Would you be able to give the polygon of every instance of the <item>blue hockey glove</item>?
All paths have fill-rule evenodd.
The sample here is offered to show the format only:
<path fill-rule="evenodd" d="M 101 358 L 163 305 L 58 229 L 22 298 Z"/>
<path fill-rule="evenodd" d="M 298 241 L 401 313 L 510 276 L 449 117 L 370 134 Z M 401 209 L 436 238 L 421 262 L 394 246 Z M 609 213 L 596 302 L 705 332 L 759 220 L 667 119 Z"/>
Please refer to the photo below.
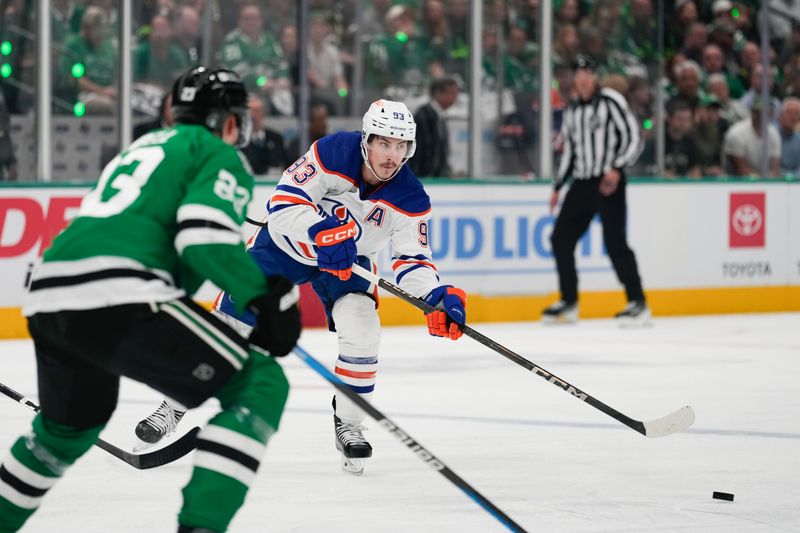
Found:
<path fill-rule="evenodd" d="M 317 260 L 319 269 L 337 276 L 340 280 L 345 281 L 351 277 L 353 264 L 356 260 L 357 250 L 354 237 L 356 233 L 354 220 L 344 223 L 336 217 L 330 216 L 311 226 L 308 231 L 309 236 L 316 242 L 318 249 L 318 255 Z"/>
<path fill-rule="evenodd" d="M 466 323 L 466 295 L 463 290 L 449 285 L 442 285 L 432 290 L 425 298 L 425 302 L 437 309 L 426 315 L 429 332 L 432 336 L 446 337 L 456 341 L 463 333 L 461 327 Z"/>

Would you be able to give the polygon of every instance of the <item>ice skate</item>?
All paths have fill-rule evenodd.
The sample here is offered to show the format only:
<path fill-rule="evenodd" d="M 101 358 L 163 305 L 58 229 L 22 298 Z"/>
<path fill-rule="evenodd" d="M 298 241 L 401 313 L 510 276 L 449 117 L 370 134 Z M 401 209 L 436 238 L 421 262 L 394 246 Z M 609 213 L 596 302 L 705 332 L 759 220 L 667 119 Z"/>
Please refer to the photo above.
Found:
<path fill-rule="evenodd" d="M 138 452 L 154 446 L 164 438 L 175 431 L 180 420 L 187 411 L 178 409 L 163 401 L 159 408 L 146 418 L 140 421 L 135 428 L 135 434 L 139 441 L 134 447 L 134 451 Z"/>
<path fill-rule="evenodd" d="M 357 475 L 362 475 L 364 470 L 364 459 L 371 457 L 372 453 L 372 448 L 365 438 L 362 433 L 365 428 L 361 425 L 347 424 L 342 422 L 338 416 L 334 415 L 335 435 L 336 448 L 342 455 L 342 469 L 347 472 Z"/>
<path fill-rule="evenodd" d="M 578 311 L 577 302 L 568 303 L 563 300 L 560 300 L 545 309 L 542 313 L 541 321 L 546 324 L 567 324 L 576 323 L 578 319 Z"/>
<path fill-rule="evenodd" d="M 643 301 L 630 301 L 624 310 L 616 314 L 615 318 L 619 326 L 625 328 L 647 327 L 652 326 L 652 318 L 650 310 Z"/>

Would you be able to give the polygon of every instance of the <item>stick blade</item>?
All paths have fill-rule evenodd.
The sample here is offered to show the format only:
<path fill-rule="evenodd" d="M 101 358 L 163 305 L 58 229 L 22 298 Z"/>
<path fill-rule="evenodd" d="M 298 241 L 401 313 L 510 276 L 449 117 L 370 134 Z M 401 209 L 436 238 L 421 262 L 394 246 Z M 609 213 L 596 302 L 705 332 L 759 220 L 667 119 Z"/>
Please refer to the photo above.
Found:
<path fill-rule="evenodd" d="M 645 436 L 653 438 L 662 437 L 688 429 L 695 422 L 695 413 L 691 406 L 686 406 L 678 410 L 658 419 L 643 423 L 645 430 Z"/>
<path fill-rule="evenodd" d="M 164 447 L 148 453 L 138 454 L 128 452 L 99 438 L 95 444 L 102 449 L 137 469 L 141 470 L 155 468 L 170 463 L 179 459 L 186 455 L 195 449 L 197 442 L 196 436 L 200 430 L 200 427 L 195 427 L 177 440 Z"/>
<path fill-rule="evenodd" d="M 196 437 L 200 430 L 199 426 L 194 428 L 175 441 L 168 445 L 155 451 L 138 455 L 138 469 L 148 469 L 158 467 L 175 461 L 183 457 L 195 449 L 197 444 Z"/>

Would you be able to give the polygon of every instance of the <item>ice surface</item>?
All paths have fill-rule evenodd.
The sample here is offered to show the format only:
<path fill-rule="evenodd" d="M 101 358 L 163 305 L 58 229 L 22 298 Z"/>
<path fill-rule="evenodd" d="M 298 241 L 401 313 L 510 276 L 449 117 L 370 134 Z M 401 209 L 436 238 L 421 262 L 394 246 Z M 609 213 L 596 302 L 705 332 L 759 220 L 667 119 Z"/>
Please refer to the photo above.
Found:
<path fill-rule="evenodd" d="M 652 420 L 689 404 L 698 417 L 690 431 L 657 439 L 646 438 L 468 338 L 455 342 L 429 337 L 422 327 L 384 329 L 375 405 L 528 531 L 605 532 L 707 532 L 800 531 L 800 313 L 657 318 L 653 329 L 621 330 L 608 320 L 584 321 L 574 326 L 542 326 L 538 324 L 477 324 L 474 328 L 627 415 L 640 420 Z M 362 478 L 341 473 L 334 445 L 330 407 L 331 387 L 292 355 L 283 361 L 293 387 L 280 431 L 271 442 L 245 507 L 234 519 L 230 532 L 464 532 L 503 531 L 501 524 L 373 422 L 366 434 L 376 451 Z M 94 447 L 54 488 L 23 531 L 33 533 L 174 532 L 181 488 L 190 474 L 191 456 L 156 470 L 138 471 Z M 118 445 L 131 445 L 134 423 L 158 405 L 160 396 L 143 385 L 123 380 L 118 409 L 102 437 Z M 4 341 L 0 343 L 0 381 L 37 399 L 34 359 L 29 341 Z M 32 413 L 9 399 L 0 396 L 0 456 L 20 433 L 28 430 Z M 335 335 L 319 330 L 307 330 L 301 345 L 331 367 L 337 353 Z M 217 409 L 213 401 L 185 416 L 183 429 L 202 423 Z M 714 490 L 735 493 L 734 503 L 711 499 Z"/>

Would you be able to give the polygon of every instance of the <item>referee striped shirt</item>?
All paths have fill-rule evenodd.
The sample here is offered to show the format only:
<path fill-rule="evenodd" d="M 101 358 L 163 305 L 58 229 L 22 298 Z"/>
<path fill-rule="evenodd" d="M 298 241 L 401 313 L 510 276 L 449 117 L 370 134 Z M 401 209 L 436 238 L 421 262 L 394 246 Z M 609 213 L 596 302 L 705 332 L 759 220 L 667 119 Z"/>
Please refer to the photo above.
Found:
<path fill-rule="evenodd" d="M 638 121 L 622 95 L 613 89 L 600 88 L 589 101 L 576 100 L 571 103 L 564 116 L 561 132 L 564 143 L 564 147 L 554 187 L 558 191 L 570 175 L 574 179 L 588 179 L 601 177 L 609 170 L 613 168 L 620 170 L 635 163 L 642 150 L 641 138 Z"/>

